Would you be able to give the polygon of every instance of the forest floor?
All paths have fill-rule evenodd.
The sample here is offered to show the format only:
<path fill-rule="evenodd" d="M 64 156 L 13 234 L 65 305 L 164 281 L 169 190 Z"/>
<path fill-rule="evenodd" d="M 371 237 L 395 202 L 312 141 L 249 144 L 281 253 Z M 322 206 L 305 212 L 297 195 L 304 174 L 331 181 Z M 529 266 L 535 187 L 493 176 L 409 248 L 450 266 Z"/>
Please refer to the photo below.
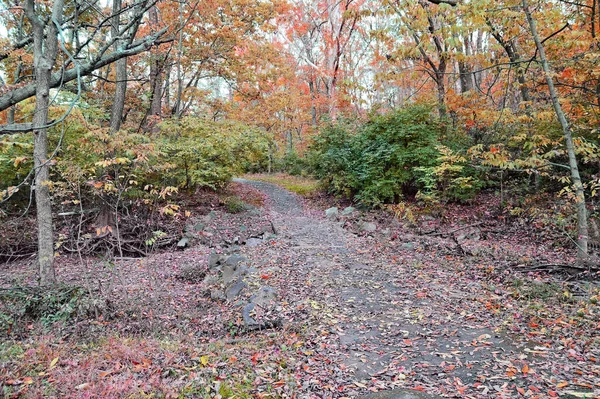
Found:
<path fill-rule="evenodd" d="M 427 217 L 412 227 L 385 212 L 354 212 L 324 216 L 330 200 L 306 200 L 275 185 L 258 181 L 238 180 L 233 185 L 241 198 L 258 206 L 232 215 L 221 210 L 196 215 L 193 243 L 185 250 L 159 252 L 143 259 L 122 259 L 110 264 L 93 259 L 58 258 L 58 272 L 62 283 L 87 286 L 99 316 L 66 323 L 32 323 L 1 338 L 0 345 L 0 386 L 5 397 L 165 398 L 356 398 L 462 397 L 467 398 L 497 398 L 600 397 L 600 313 L 596 275 L 548 274 L 558 264 L 573 264 L 567 253 L 498 221 L 491 202 L 449 209 L 445 222 Z M 248 267 L 241 291 L 226 299 L 216 294 L 219 282 L 205 278 L 211 273 L 210 254 L 237 253 Z M 30 262 L 23 261 L 0 267 L 1 286 L 34 284 L 35 275 Z M 254 308 L 253 318 L 275 321 L 259 324 L 260 330 L 245 322 L 243 311 L 260 292 L 276 292 L 264 313 Z"/>

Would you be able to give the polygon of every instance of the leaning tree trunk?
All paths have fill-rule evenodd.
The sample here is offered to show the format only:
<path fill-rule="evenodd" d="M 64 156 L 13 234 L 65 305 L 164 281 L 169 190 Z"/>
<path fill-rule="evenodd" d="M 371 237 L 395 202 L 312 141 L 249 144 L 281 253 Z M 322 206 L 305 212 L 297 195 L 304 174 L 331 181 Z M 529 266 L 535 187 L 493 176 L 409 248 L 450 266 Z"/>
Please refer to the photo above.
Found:
<path fill-rule="evenodd" d="M 588 235 L 587 214 L 584 189 L 579 172 L 571 129 L 564 112 L 560 104 L 557 91 L 554 85 L 552 74 L 543 45 L 538 34 L 535 22 L 530 11 L 527 0 L 522 0 L 522 6 L 524 11 L 537 49 L 539 54 L 545 77 L 551 97 L 555 112 L 562 128 L 568 156 L 572 182 L 575 188 L 578 226 L 578 257 L 582 258 L 587 256 L 588 248 Z"/>
<path fill-rule="evenodd" d="M 49 174 L 50 164 L 48 157 L 48 115 L 50 83 L 52 69 L 55 64 L 58 52 L 58 45 L 59 27 L 62 23 L 64 0 L 55 0 L 53 4 L 52 13 L 49 20 L 42 19 L 36 13 L 35 0 L 27 0 L 24 5 L 25 13 L 33 28 L 34 72 L 36 84 L 36 103 L 32 122 L 34 137 L 34 167 L 35 171 L 34 186 L 37 217 L 38 239 L 38 256 L 39 278 L 40 286 L 55 283 L 53 229 L 50 189 L 50 178 Z"/>

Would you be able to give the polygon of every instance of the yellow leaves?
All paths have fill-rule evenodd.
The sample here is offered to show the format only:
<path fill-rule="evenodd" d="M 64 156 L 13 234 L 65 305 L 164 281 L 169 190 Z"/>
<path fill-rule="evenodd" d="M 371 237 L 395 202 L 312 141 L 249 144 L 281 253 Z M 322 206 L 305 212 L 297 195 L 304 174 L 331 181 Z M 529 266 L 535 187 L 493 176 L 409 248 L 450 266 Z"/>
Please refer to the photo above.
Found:
<path fill-rule="evenodd" d="M 122 157 L 118 157 L 120 158 L 109 159 L 105 159 L 101 161 L 95 162 L 95 166 L 106 168 L 113 165 L 126 165 L 132 163 L 132 161 L 128 158 Z"/>
<path fill-rule="evenodd" d="M 178 205 L 173 204 L 169 204 L 161 208 L 160 213 L 161 215 L 174 216 L 176 215 L 180 208 L 180 206 Z"/>
<path fill-rule="evenodd" d="M 162 199 L 166 199 L 166 197 L 178 192 L 178 188 L 176 187 L 171 186 L 167 186 L 160 191 L 159 196 Z"/>
<path fill-rule="evenodd" d="M 14 167 L 16 168 L 22 163 L 26 162 L 29 158 L 24 156 L 19 156 L 21 157 L 16 157 L 14 161 Z"/>
<path fill-rule="evenodd" d="M 0 192 L 0 200 L 5 199 L 3 198 L 9 197 L 13 195 L 19 191 L 19 188 L 14 186 L 11 186 L 6 189 L 1 191 Z"/>
<path fill-rule="evenodd" d="M 59 357 L 54 358 L 52 361 L 51 361 L 49 366 L 49 370 L 54 369 L 57 364 L 59 360 Z"/>
<path fill-rule="evenodd" d="M 107 225 L 106 226 L 100 227 L 96 229 L 96 236 L 106 235 L 106 234 L 114 232 L 111 226 Z"/>
<path fill-rule="evenodd" d="M 204 355 L 200 357 L 200 362 L 203 366 L 207 366 L 209 363 L 209 357 L 208 355 Z"/>

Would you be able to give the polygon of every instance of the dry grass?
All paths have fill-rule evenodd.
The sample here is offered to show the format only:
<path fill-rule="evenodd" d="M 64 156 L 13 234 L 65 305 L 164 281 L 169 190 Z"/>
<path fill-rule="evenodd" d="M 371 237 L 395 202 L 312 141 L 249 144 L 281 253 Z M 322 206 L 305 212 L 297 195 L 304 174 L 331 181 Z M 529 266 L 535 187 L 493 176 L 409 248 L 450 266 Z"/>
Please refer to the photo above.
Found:
<path fill-rule="evenodd" d="M 283 173 L 276 173 L 274 174 L 251 174 L 244 176 L 246 179 L 267 182 L 277 185 L 304 197 L 310 198 L 320 191 L 320 181 L 308 177 L 294 176 Z"/>

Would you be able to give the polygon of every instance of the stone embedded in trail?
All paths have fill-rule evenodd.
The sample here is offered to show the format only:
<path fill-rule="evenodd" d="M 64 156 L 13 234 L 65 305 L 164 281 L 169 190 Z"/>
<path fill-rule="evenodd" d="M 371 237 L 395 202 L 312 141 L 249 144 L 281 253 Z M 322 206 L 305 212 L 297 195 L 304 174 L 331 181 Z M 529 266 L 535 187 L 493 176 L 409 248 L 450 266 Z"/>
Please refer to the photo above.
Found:
<path fill-rule="evenodd" d="M 333 207 L 326 210 L 325 209 L 325 214 L 328 219 L 336 219 L 338 216 L 338 209 L 337 207 Z"/>
<path fill-rule="evenodd" d="M 260 324 L 251 316 L 251 312 L 255 309 L 255 304 L 251 302 L 251 303 L 246 304 L 242 310 L 242 316 L 244 324 L 247 327 L 252 327 L 257 326 Z"/>
<path fill-rule="evenodd" d="M 224 284 L 227 285 L 233 281 L 248 274 L 248 267 L 241 263 L 239 263 L 234 266 L 227 264 L 223 266 L 222 271 L 222 279 Z"/>
<path fill-rule="evenodd" d="M 246 246 L 249 247 L 254 247 L 258 246 L 264 242 L 262 239 L 251 237 L 246 242 Z"/>
<path fill-rule="evenodd" d="M 206 223 L 210 223 L 211 222 L 215 219 L 216 219 L 217 215 L 215 211 L 210 211 L 206 216 L 205 214 L 204 219 Z"/>
<path fill-rule="evenodd" d="M 188 246 L 189 242 L 189 238 L 185 237 L 182 237 L 177 244 L 177 247 L 180 248 L 184 248 Z"/>
<path fill-rule="evenodd" d="M 230 256 L 225 260 L 225 264 L 231 266 L 235 267 L 236 266 L 240 263 L 247 261 L 247 258 L 238 254 L 234 254 Z"/>
<path fill-rule="evenodd" d="M 349 215 L 355 211 L 357 209 L 349 205 L 349 207 L 347 207 L 341 211 L 341 215 L 345 216 Z"/>
<path fill-rule="evenodd" d="M 273 328 L 281 326 L 282 322 L 276 309 L 278 304 L 277 296 L 277 292 L 274 288 L 267 286 L 263 286 L 250 298 L 250 303 L 246 304 L 242 310 L 242 318 L 247 329 L 252 330 L 266 328 Z"/>
<path fill-rule="evenodd" d="M 361 222 L 360 225 L 359 224 L 361 230 L 365 232 L 373 232 L 377 230 L 377 227 L 375 223 L 367 222 Z"/>
<path fill-rule="evenodd" d="M 441 396 L 433 395 L 420 392 L 420 391 L 404 389 L 394 389 L 392 390 L 384 391 L 358 396 L 357 399 L 437 399 L 437 398 L 441 399 Z"/>
<path fill-rule="evenodd" d="M 218 301 L 222 301 L 226 299 L 224 294 L 222 290 L 220 289 L 212 289 L 210 293 L 211 299 Z"/>
<path fill-rule="evenodd" d="M 208 268 L 211 269 L 215 268 L 219 266 L 223 259 L 223 255 L 217 254 L 214 250 L 210 253 L 208 263 Z"/>
<path fill-rule="evenodd" d="M 275 289 L 267 286 L 263 286 L 257 291 L 255 295 L 252 295 L 251 302 L 260 306 L 264 308 L 270 305 L 274 305 L 277 299 L 277 293 Z"/>
<path fill-rule="evenodd" d="M 204 230 L 206 226 L 205 225 L 204 223 L 198 222 L 193 226 L 193 230 L 196 232 L 200 232 Z"/>
<path fill-rule="evenodd" d="M 277 238 L 277 235 L 276 235 L 272 233 L 265 232 L 263 235 L 263 240 L 266 241 Z"/>
<path fill-rule="evenodd" d="M 247 283 L 242 280 L 238 280 L 238 281 L 228 287 L 225 291 L 225 295 L 228 301 L 232 301 L 234 299 L 240 294 L 242 290 L 248 286 Z"/>

